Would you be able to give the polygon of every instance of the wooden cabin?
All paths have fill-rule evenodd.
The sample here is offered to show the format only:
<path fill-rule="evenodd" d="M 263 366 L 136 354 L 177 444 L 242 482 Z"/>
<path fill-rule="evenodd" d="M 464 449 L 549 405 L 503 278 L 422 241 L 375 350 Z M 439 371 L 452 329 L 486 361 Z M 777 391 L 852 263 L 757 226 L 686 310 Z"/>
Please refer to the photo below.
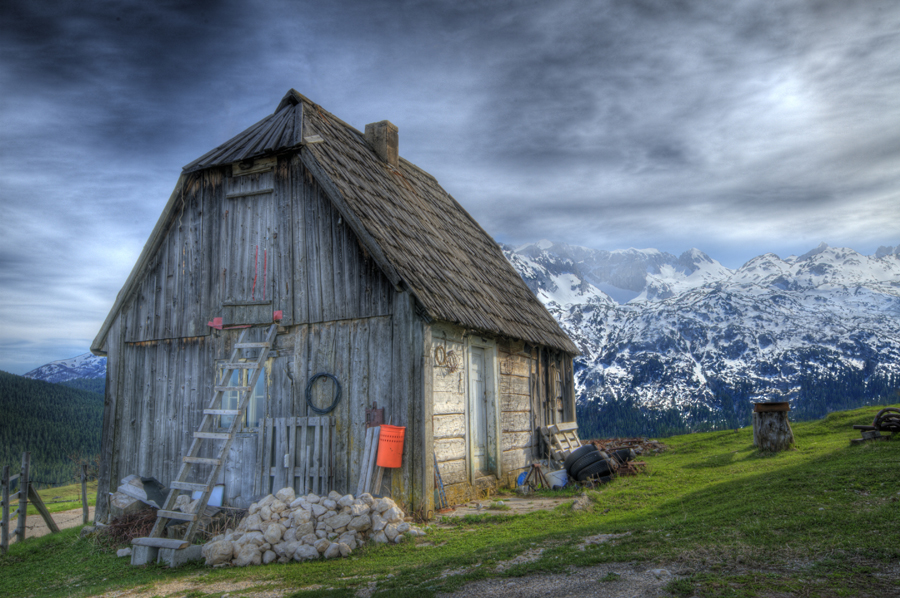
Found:
<path fill-rule="evenodd" d="M 175 477 L 217 385 L 217 367 L 229 358 L 240 332 L 260 340 L 274 321 L 278 332 L 232 444 L 220 478 L 226 505 L 242 507 L 279 487 L 355 492 L 359 478 L 369 415 L 383 408 L 383 423 L 406 427 L 401 468 L 386 470 L 380 489 L 408 509 L 428 516 L 434 509 L 436 463 L 450 504 L 484 496 L 487 489 L 512 483 L 520 472 L 543 454 L 538 426 L 575 420 L 573 357 L 578 350 L 506 260 L 497 244 L 432 176 L 398 156 L 398 129 L 387 120 L 367 126 L 361 133 L 292 89 L 267 117 L 185 167 L 160 218 L 90 350 L 108 358 L 97 519 L 107 514 L 109 493 L 129 474 L 152 476 L 166 484 Z M 341 397 L 330 413 L 314 413 L 308 405 L 327 410 L 339 391 Z"/>

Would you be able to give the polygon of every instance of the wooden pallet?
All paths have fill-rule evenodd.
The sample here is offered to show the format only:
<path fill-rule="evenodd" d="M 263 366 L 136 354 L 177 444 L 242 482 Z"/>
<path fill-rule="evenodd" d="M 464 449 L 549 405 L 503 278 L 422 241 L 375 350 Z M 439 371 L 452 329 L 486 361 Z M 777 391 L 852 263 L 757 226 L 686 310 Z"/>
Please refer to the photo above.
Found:
<path fill-rule="evenodd" d="M 540 431 L 545 443 L 549 450 L 551 462 L 556 462 L 561 468 L 562 463 L 571 452 L 582 446 L 577 431 L 578 427 L 577 422 L 568 422 L 546 426 L 541 426 Z"/>
<path fill-rule="evenodd" d="M 198 529 L 198 524 L 208 502 L 214 485 L 219 477 L 235 436 L 242 423 L 241 415 L 246 407 L 264 366 L 277 332 L 278 324 L 272 324 L 269 329 L 263 342 L 245 342 L 249 327 L 242 332 L 227 363 L 217 366 L 219 370 L 213 396 L 207 408 L 203 412 L 201 422 L 175 480 L 168 485 L 171 489 L 161 509 L 157 510 L 157 519 L 149 536 L 145 538 L 135 538 L 131 543 L 141 546 L 160 547 L 180 549 L 189 545 Z M 175 510 L 176 500 L 183 490 L 190 493 L 200 491 L 201 495 L 193 514 Z M 162 538 L 166 525 L 170 520 L 189 521 L 182 540 L 166 539 Z M 244 369 L 250 371 L 247 386 L 229 386 L 232 371 Z M 225 392 L 239 392 L 240 398 L 236 409 L 222 409 L 222 400 Z M 199 456 L 206 442 L 222 442 L 214 458 L 204 458 Z M 192 476 L 195 465 L 212 465 L 209 474 L 198 481 Z M 227 432 L 214 431 L 221 416 L 230 416 L 232 420 Z M 260 350 L 256 361 L 239 361 L 244 349 Z"/>

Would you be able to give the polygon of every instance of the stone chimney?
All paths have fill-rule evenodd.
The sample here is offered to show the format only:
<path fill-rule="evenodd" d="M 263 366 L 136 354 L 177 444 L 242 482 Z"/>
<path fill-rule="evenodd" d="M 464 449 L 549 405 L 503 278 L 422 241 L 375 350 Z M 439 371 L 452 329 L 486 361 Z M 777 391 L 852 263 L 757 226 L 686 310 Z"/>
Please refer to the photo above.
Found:
<path fill-rule="evenodd" d="M 381 159 L 395 167 L 399 167 L 398 138 L 398 127 L 386 120 L 365 125 L 365 138 L 367 142 L 375 151 Z"/>

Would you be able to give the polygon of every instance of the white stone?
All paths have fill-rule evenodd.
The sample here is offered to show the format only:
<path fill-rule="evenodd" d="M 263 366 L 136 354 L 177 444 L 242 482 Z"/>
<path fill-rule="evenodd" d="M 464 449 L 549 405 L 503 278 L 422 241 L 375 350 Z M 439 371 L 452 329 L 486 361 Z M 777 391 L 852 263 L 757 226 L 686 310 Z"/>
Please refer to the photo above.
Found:
<path fill-rule="evenodd" d="M 320 502 L 320 497 L 313 493 L 311 493 L 306 496 L 306 501 L 311 504 L 316 504 Z"/>
<path fill-rule="evenodd" d="M 342 543 L 350 547 L 351 550 L 356 548 L 357 545 L 355 532 L 349 531 L 341 535 L 338 539 L 338 543 Z"/>
<path fill-rule="evenodd" d="M 361 515 L 363 516 L 354 517 L 347 525 L 348 530 L 361 531 L 365 531 L 371 527 L 371 518 L 367 515 Z"/>
<path fill-rule="evenodd" d="M 274 515 L 275 513 L 280 514 L 288 508 L 286 504 L 279 500 L 274 500 L 269 507 Z"/>
<path fill-rule="evenodd" d="M 258 503 L 260 508 L 267 506 L 274 502 L 275 498 L 274 496 L 270 494 L 264 498 Z"/>
<path fill-rule="evenodd" d="M 387 543 L 388 541 L 387 537 L 383 531 L 379 531 L 373 536 L 372 540 L 376 543 Z"/>
<path fill-rule="evenodd" d="M 400 534 L 406 533 L 410 530 L 411 526 L 408 522 L 403 521 L 397 524 L 397 529 Z"/>
<path fill-rule="evenodd" d="M 334 516 L 329 519 L 325 520 L 326 524 L 331 527 L 335 529 L 347 526 L 353 518 L 350 514 L 341 513 Z"/>
<path fill-rule="evenodd" d="M 311 511 L 302 509 L 299 509 L 292 511 L 292 516 L 291 516 L 294 525 L 299 525 L 307 522 L 311 520 L 312 516 Z"/>
<path fill-rule="evenodd" d="M 349 513 L 354 517 L 366 515 L 370 512 L 370 508 L 368 504 L 363 503 L 361 504 L 354 504 L 350 506 Z"/>
<path fill-rule="evenodd" d="M 352 494 L 348 494 L 341 497 L 337 502 L 341 507 L 347 507 L 351 506 L 354 502 L 354 498 Z"/>
<path fill-rule="evenodd" d="M 262 507 L 261 506 L 259 513 L 259 517 L 261 521 L 269 521 L 272 516 L 272 512 L 269 506 L 267 505 Z"/>
<path fill-rule="evenodd" d="M 294 560 L 299 561 L 318 559 L 320 555 L 319 551 L 311 545 L 303 544 L 297 548 L 293 556 Z"/>
<path fill-rule="evenodd" d="M 285 487 L 275 493 L 275 497 L 280 501 L 284 503 L 289 504 L 296 499 L 296 495 L 294 489 L 291 487 Z"/>
<path fill-rule="evenodd" d="M 288 559 L 292 558 L 293 554 L 302 543 L 295 541 L 288 542 L 283 542 L 278 544 L 273 547 L 273 549 L 279 557 L 287 557 Z"/>
<path fill-rule="evenodd" d="M 399 533 L 397 524 L 393 523 L 389 523 L 391 524 L 386 525 L 384 529 L 384 533 L 389 540 L 394 541 L 396 537 L 397 537 Z"/>
<path fill-rule="evenodd" d="M 242 521 L 242 525 L 244 526 L 244 531 L 259 531 L 261 528 L 261 519 L 259 514 L 255 514 L 249 516 Z"/>
<path fill-rule="evenodd" d="M 379 532 L 379 531 L 383 530 L 385 526 L 388 522 L 377 512 L 373 513 L 371 518 L 372 526 L 373 531 Z"/>
<path fill-rule="evenodd" d="M 346 557 L 350 555 L 353 549 L 347 544 L 342 542 L 337 544 L 339 548 L 340 553 L 342 557 Z"/>
<path fill-rule="evenodd" d="M 211 566 L 227 563 L 235 557 L 233 543 L 223 540 L 221 541 L 207 544 L 203 546 L 201 553 L 205 560 L 206 565 Z"/>
<path fill-rule="evenodd" d="M 316 525 L 315 527 L 316 531 L 324 531 L 327 526 L 327 524 L 323 521 L 319 521 Z"/>
<path fill-rule="evenodd" d="M 251 542 L 243 546 L 235 559 L 234 559 L 233 564 L 237 566 L 260 565 L 262 557 L 259 547 Z"/>
<path fill-rule="evenodd" d="M 335 491 L 330 491 L 327 498 L 335 502 L 336 502 L 342 498 L 341 494 Z"/>
<path fill-rule="evenodd" d="M 282 541 L 286 543 L 295 541 L 297 538 L 297 528 L 293 527 L 288 527 L 283 534 Z"/>
<path fill-rule="evenodd" d="M 312 546 L 319 538 L 315 533 L 311 533 L 305 535 L 300 538 L 303 544 Z"/>
<path fill-rule="evenodd" d="M 331 543 L 323 553 L 324 558 L 329 559 L 340 557 L 341 553 L 339 545 L 335 543 Z"/>
<path fill-rule="evenodd" d="M 324 553 L 332 543 L 328 540 L 324 538 L 321 538 L 314 543 L 315 548 L 321 553 Z"/>
<path fill-rule="evenodd" d="M 123 548 L 118 550 L 117 551 L 117 557 L 127 557 L 132 555 L 132 549 L 130 548 Z"/>
<path fill-rule="evenodd" d="M 316 530 L 315 534 L 319 539 L 326 538 L 328 534 L 328 532 L 324 529 L 319 529 L 321 530 Z"/>
<path fill-rule="evenodd" d="M 275 544 L 281 541 L 287 528 L 279 523 L 273 523 L 269 525 L 264 534 L 266 541 L 271 544 Z"/>
<path fill-rule="evenodd" d="M 382 517 L 388 521 L 394 523 L 398 523 L 403 520 L 403 513 L 398 507 L 394 506 L 382 513 Z"/>
<path fill-rule="evenodd" d="M 327 509 L 321 505 L 316 503 L 312 503 L 312 512 L 315 517 L 320 517 L 324 515 L 327 511 Z"/>
<path fill-rule="evenodd" d="M 362 501 L 371 507 L 375 501 L 374 497 L 369 493 L 363 493 L 356 498 Z"/>
<path fill-rule="evenodd" d="M 248 511 L 248 515 L 252 515 L 257 514 L 260 508 L 258 504 L 259 503 L 252 503 L 249 508 Z"/>
<path fill-rule="evenodd" d="M 311 534 L 315 533 L 315 525 L 310 521 L 294 526 L 295 533 L 295 537 L 301 537 L 307 534 Z"/>
<path fill-rule="evenodd" d="M 379 513 L 382 513 L 394 506 L 393 501 L 387 498 L 381 498 L 376 500 L 372 506 L 373 510 Z"/>
<path fill-rule="evenodd" d="M 293 509 L 302 508 L 309 510 L 309 504 L 305 497 L 299 497 L 289 503 L 289 507 L 293 510 Z"/>
<path fill-rule="evenodd" d="M 274 551 L 268 550 L 263 554 L 262 559 L 262 564 L 269 564 L 275 561 L 278 557 Z"/>
<path fill-rule="evenodd" d="M 337 502 L 328 498 L 324 499 L 326 500 L 321 501 L 321 503 L 324 507 L 330 511 L 332 511 L 336 510 L 337 506 Z"/>

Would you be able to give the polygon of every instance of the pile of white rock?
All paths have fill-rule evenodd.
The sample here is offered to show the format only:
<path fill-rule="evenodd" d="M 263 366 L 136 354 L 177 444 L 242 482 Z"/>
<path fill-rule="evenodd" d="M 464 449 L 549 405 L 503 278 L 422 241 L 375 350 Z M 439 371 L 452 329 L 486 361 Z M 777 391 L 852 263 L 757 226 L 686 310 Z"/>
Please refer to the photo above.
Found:
<path fill-rule="evenodd" d="M 243 566 L 348 556 L 358 546 L 367 541 L 378 543 L 402 542 L 404 535 L 424 536 L 425 532 L 404 521 L 404 512 L 389 498 L 375 498 L 368 492 L 359 496 L 343 495 L 333 491 L 324 498 L 314 494 L 297 497 L 292 488 L 285 488 L 251 505 L 247 516 L 241 521 L 236 530 L 228 530 L 203 546 L 202 553 L 207 565 L 220 566 L 229 564 Z"/>

